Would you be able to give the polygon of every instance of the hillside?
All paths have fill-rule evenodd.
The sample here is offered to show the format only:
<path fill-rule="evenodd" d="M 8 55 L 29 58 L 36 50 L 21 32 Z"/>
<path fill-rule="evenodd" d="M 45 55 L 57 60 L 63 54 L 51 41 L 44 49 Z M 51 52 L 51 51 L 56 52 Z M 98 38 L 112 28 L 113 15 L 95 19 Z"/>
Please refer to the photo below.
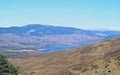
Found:
<path fill-rule="evenodd" d="M 27 25 L 20 27 L 16 27 L 0 28 L 0 52 L 1 52 L 8 55 L 17 54 L 21 54 L 21 52 L 26 53 L 26 54 L 32 51 L 35 51 L 44 52 L 45 49 L 53 47 L 66 46 L 71 46 L 67 48 L 70 48 L 76 46 L 81 46 L 90 44 L 104 40 L 111 36 L 112 38 L 112 36 L 120 34 L 120 31 L 94 31 L 78 29 L 79 28 L 65 27 L 55 26 L 47 25 L 33 24 L 29 24 L 31 25 Z M 46 51 L 47 53 L 47 50 Z"/>
<path fill-rule="evenodd" d="M 74 48 L 69 50 L 63 51 L 58 51 L 45 53 L 38 55 L 34 56 L 14 58 L 10 58 L 10 62 L 11 61 L 20 67 L 20 72 L 27 75 L 33 74 L 31 75 L 119 75 L 120 73 L 120 39 L 112 39 L 114 40 L 109 40 L 101 42 L 88 46 L 78 48 Z"/>

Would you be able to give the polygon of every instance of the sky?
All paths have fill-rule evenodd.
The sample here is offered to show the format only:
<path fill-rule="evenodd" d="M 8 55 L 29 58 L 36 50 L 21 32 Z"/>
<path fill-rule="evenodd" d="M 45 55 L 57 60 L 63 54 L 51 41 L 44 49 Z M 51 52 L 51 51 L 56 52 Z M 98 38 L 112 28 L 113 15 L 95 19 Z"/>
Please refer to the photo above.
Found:
<path fill-rule="evenodd" d="M 34 24 L 53 25 L 60 26 L 75 27 L 83 29 L 104 29 L 116 30 L 120 30 L 120 0 L 0 0 L 0 27 L 6 27 L 17 26 L 21 26 L 29 24 Z"/>

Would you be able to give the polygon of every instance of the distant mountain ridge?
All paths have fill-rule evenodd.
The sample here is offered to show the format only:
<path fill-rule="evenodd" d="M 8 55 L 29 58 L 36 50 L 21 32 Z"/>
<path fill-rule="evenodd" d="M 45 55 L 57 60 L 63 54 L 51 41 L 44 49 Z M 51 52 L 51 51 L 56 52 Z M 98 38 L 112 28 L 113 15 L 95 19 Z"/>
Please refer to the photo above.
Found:
<path fill-rule="evenodd" d="M 14 27 L 4 28 L 0 28 L 0 34 L 9 33 L 20 35 L 29 35 L 27 34 L 34 36 L 50 35 L 61 34 L 68 34 L 79 33 L 83 31 L 83 30 L 75 28 L 67 27 L 53 26 L 45 25 L 35 24 L 31 24 L 29 25 L 28 25 L 20 27 Z"/>
<path fill-rule="evenodd" d="M 11 34 L 24 35 L 24 36 L 30 34 L 28 35 L 37 36 L 49 35 L 64 34 L 72 34 L 81 33 L 92 34 L 96 35 L 95 34 L 97 35 L 102 34 L 110 36 L 111 35 L 120 34 L 120 31 L 109 31 L 111 30 L 107 31 L 103 31 L 91 30 L 85 30 L 77 28 L 68 27 L 56 26 L 48 25 L 34 24 L 28 24 L 30 25 L 26 25 L 21 27 L 12 27 L 4 28 L 0 28 L 0 34 L 11 33 Z"/>

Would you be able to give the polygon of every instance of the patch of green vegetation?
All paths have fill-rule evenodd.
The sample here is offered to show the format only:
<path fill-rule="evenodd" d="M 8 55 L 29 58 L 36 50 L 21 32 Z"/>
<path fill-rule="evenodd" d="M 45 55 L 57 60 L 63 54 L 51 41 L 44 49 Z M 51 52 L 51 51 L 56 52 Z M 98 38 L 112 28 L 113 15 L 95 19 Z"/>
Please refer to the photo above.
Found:
<path fill-rule="evenodd" d="M 0 55 L 0 75 L 18 75 L 18 71 L 17 67 L 12 64 L 8 61 L 7 57 L 1 54 Z"/>

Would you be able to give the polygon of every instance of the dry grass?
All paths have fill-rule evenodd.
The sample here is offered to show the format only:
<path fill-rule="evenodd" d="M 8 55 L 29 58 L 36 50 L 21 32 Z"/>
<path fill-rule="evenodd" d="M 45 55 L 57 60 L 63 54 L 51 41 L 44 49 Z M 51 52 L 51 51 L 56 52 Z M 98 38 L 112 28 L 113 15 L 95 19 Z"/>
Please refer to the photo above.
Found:
<path fill-rule="evenodd" d="M 119 58 L 120 52 L 120 39 L 116 39 L 118 40 L 106 41 L 98 43 L 95 44 L 90 46 L 81 48 L 77 48 L 65 51 L 61 51 L 46 53 L 35 56 L 28 57 L 10 58 L 10 62 L 11 61 L 18 66 L 19 66 L 20 72 L 23 75 L 119 75 L 120 73 L 120 62 Z"/>

